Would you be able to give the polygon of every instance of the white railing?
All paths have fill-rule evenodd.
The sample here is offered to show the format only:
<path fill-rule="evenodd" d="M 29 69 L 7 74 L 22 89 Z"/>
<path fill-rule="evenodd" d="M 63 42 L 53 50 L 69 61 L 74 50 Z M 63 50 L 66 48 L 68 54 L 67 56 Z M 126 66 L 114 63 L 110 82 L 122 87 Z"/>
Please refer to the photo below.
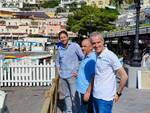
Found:
<path fill-rule="evenodd" d="M 0 62 L 0 86 L 45 86 L 50 85 L 52 80 L 55 76 L 55 66 L 53 61 L 49 64 L 44 61 L 42 64 L 30 62 L 24 61 L 20 62 L 14 62 L 8 63 Z"/>

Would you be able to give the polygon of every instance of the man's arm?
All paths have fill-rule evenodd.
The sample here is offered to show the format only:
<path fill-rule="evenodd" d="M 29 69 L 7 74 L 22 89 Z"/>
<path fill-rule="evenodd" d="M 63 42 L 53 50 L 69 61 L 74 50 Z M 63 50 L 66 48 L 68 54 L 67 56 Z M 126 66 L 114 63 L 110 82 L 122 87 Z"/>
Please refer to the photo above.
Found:
<path fill-rule="evenodd" d="M 89 101 L 90 96 L 93 89 L 94 81 L 94 76 L 92 80 L 91 81 L 91 82 L 88 87 L 85 94 L 84 93 L 84 98 L 82 99 L 86 102 Z"/>
<path fill-rule="evenodd" d="M 84 56 L 84 55 L 81 48 L 77 43 L 76 45 L 76 53 L 80 61 L 83 60 Z"/>
<path fill-rule="evenodd" d="M 57 49 L 56 60 L 56 75 L 60 75 L 60 62 L 59 59 L 60 61 L 60 56 L 58 51 Z"/>
<path fill-rule="evenodd" d="M 128 78 L 128 76 L 126 72 L 122 66 L 121 69 L 120 67 L 117 71 L 117 75 L 120 77 L 120 81 L 119 88 L 118 86 L 117 92 L 115 96 L 114 101 L 117 102 L 119 101 L 119 97 L 120 97 L 124 87 L 125 87 L 126 82 Z"/>

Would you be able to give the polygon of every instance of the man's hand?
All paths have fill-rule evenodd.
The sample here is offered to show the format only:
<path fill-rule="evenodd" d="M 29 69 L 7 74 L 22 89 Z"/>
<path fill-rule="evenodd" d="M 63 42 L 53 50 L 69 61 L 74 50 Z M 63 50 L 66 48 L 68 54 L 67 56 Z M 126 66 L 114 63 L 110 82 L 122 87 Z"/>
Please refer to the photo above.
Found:
<path fill-rule="evenodd" d="M 87 91 L 84 95 L 83 100 L 86 102 L 88 102 L 90 97 L 90 93 L 88 92 Z"/>
<path fill-rule="evenodd" d="M 117 102 L 119 102 L 120 97 L 116 94 L 113 101 L 116 103 Z"/>
<path fill-rule="evenodd" d="M 78 74 L 76 73 L 78 72 L 72 72 L 72 76 L 76 78 Z"/>

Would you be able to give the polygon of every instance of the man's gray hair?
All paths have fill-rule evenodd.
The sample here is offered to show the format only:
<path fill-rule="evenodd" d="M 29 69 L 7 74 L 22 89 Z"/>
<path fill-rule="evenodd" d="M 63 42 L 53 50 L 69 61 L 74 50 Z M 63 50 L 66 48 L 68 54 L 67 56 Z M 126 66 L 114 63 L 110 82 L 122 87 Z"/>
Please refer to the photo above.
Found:
<path fill-rule="evenodd" d="M 89 37 L 90 37 L 91 40 L 92 38 L 93 37 L 97 36 L 98 37 L 102 40 L 104 41 L 103 35 L 99 32 L 95 32 L 91 33 Z"/>

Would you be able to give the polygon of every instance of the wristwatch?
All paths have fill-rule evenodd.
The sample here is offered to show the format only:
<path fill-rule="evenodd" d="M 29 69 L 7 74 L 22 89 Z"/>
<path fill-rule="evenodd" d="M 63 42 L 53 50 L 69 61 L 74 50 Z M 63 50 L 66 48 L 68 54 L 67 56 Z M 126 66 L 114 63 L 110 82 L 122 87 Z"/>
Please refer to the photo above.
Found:
<path fill-rule="evenodd" d="M 120 97 L 122 94 L 123 93 L 117 92 L 116 94 Z"/>

